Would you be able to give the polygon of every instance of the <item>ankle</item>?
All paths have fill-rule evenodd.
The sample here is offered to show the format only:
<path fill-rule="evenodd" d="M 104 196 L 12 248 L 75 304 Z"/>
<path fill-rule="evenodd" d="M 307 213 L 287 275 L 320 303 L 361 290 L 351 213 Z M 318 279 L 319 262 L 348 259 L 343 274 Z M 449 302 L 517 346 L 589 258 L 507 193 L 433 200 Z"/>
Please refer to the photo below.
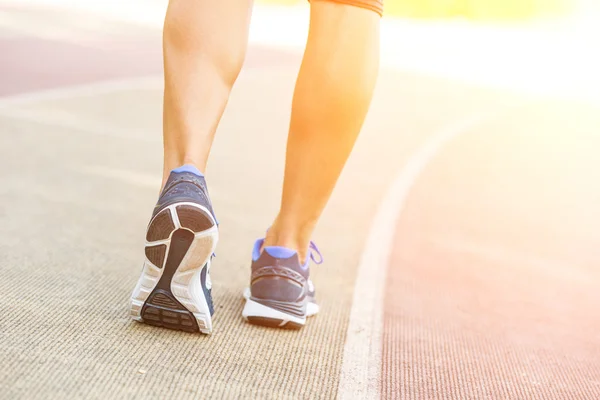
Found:
<path fill-rule="evenodd" d="M 279 246 L 288 248 L 297 251 L 299 256 L 300 261 L 303 265 L 307 260 L 309 244 L 315 224 L 314 223 L 304 224 L 296 224 L 284 221 L 278 218 L 267 232 L 263 247 L 272 246 Z"/>
<path fill-rule="evenodd" d="M 206 168 L 206 162 L 203 162 L 196 157 L 184 156 L 186 157 L 165 157 L 165 161 L 163 165 L 163 180 L 162 185 L 164 186 L 172 170 L 179 168 L 183 166 L 188 165 L 196 168 L 203 176 Z"/>
<path fill-rule="evenodd" d="M 308 242 L 301 238 L 291 234 L 288 232 L 273 232 L 272 233 L 270 229 L 267 234 L 264 242 L 263 247 L 270 247 L 274 246 L 283 247 L 294 250 L 298 253 L 299 260 L 301 264 L 304 264 L 306 260 L 308 248 Z"/>

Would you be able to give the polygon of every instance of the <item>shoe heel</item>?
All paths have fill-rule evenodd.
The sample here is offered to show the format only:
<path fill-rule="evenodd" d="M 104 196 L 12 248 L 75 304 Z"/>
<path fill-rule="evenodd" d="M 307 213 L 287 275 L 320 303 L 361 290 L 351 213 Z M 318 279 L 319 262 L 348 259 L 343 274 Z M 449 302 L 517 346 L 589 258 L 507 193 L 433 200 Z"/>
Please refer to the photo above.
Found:
<path fill-rule="evenodd" d="M 147 260 L 131 300 L 131 314 L 134 319 L 151 325 L 190 332 L 212 333 L 212 303 L 209 293 L 205 290 L 209 261 L 218 240 L 218 232 L 215 221 L 207 210 L 193 203 L 178 203 L 165 208 L 152 219 L 147 230 L 145 251 Z"/>
<path fill-rule="evenodd" d="M 250 298 L 246 302 L 246 303 L 242 313 L 243 318 L 251 324 L 269 327 L 276 327 L 288 329 L 301 329 L 305 324 L 306 320 L 306 316 L 302 317 L 294 316 L 260 303 Z"/>

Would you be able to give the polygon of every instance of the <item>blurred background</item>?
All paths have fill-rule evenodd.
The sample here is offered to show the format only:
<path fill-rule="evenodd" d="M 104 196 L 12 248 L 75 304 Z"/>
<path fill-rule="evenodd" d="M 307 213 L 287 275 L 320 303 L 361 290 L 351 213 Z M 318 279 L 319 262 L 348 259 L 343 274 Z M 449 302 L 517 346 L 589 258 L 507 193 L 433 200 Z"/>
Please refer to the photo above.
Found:
<path fill-rule="evenodd" d="M 475 20 L 511 20 L 553 15 L 559 15 L 577 10 L 598 8 L 597 2 L 588 0 L 467 0 L 392 0 L 385 2 L 385 10 L 386 16 L 417 18 L 438 18 L 463 17 Z M 301 0 L 260 0 L 258 3 L 284 5 L 295 5 L 303 2 Z"/>

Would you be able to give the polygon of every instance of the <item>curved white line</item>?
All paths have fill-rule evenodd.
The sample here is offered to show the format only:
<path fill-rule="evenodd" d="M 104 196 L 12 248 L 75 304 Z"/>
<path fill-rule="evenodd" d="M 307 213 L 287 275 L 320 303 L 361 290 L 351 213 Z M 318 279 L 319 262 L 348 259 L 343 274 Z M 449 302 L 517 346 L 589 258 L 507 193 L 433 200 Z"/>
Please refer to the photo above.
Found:
<path fill-rule="evenodd" d="M 19 94 L 0 97 L 0 109 L 15 106 L 26 105 L 37 102 L 46 101 L 53 101 L 78 97 L 87 97 L 111 93 L 119 91 L 135 89 L 161 89 L 163 84 L 162 75 L 153 75 L 149 76 L 134 77 L 119 79 L 102 80 L 91 83 L 70 85 L 52 89 L 46 89 Z"/>
<path fill-rule="evenodd" d="M 364 399 L 379 399 L 381 392 L 382 342 L 384 293 L 384 284 L 389 263 L 396 225 L 411 189 L 425 168 L 449 141 L 488 120 L 496 113 L 477 116 L 463 121 L 440 132 L 429 139 L 407 162 L 395 179 L 382 201 L 370 229 L 358 269 L 344 351 L 342 368 L 338 391 L 338 398 L 351 400 Z"/>

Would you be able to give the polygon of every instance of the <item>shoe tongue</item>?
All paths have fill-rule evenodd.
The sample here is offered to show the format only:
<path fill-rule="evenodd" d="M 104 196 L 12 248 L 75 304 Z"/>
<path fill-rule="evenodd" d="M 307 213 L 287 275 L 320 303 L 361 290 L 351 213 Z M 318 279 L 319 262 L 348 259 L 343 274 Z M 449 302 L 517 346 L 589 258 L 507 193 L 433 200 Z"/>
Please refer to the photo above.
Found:
<path fill-rule="evenodd" d="M 267 252 L 270 255 L 275 258 L 280 258 L 284 259 L 289 258 L 298 253 L 295 250 L 284 247 L 278 246 L 266 246 L 268 247 L 264 247 L 263 251 Z"/>

